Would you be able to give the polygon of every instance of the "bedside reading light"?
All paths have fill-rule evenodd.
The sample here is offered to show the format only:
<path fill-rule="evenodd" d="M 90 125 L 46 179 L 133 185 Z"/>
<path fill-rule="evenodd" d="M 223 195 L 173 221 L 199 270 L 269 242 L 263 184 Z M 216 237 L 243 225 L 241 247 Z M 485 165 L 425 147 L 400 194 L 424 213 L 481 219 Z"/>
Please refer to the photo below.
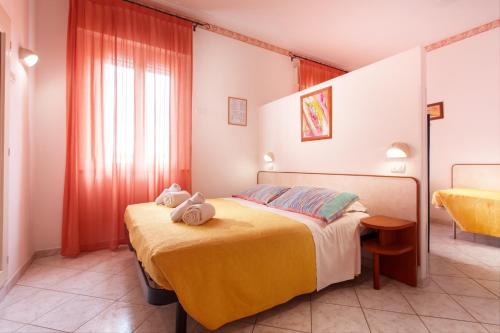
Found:
<path fill-rule="evenodd" d="M 391 159 L 398 158 L 407 158 L 409 155 L 409 147 L 407 144 L 403 143 L 393 143 L 388 149 L 386 152 L 386 157 Z"/>
<path fill-rule="evenodd" d="M 403 159 L 408 158 L 410 150 L 409 146 L 404 143 L 396 142 L 389 147 L 386 152 L 386 157 L 390 159 Z M 394 161 L 391 165 L 391 173 L 405 173 L 406 169 L 406 165 L 404 161 Z"/>
<path fill-rule="evenodd" d="M 37 55 L 31 50 L 21 47 L 19 47 L 19 58 L 27 67 L 31 67 L 35 65 L 38 61 L 38 55 Z"/>
<path fill-rule="evenodd" d="M 266 163 L 268 171 L 269 170 L 273 170 L 274 168 L 274 163 L 273 163 L 275 158 L 273 153 L 271 152 L 267 152 L 269 153 L 264 154 L 264 160 Z"/>

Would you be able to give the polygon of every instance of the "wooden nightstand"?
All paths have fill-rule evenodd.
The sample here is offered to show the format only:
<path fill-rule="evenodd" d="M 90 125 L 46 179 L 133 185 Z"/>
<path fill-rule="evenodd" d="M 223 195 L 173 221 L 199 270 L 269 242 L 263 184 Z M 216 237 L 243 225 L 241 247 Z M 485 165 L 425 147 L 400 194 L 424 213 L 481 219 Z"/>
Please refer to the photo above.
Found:
<path fill-rule="evenodd" d="M 417 250 L 418 246 L 417 239 L 417 222 L 383 216 L 372 216 L 361 220 L 361 222 L 365 227 L 376 230 L 379 237 L 365 240 L 362 245 L 365 250 L 373 254 L 373 281 L 374 289 L 380 289 L 380 274 L 384 275 L 413 286 L 417 286 Z"/>

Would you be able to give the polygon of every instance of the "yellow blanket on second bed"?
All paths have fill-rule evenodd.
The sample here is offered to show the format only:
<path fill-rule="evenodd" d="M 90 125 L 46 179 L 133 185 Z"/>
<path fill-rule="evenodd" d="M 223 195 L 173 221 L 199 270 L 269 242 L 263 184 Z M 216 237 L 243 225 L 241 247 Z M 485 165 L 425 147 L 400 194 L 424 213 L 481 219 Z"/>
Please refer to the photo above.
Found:
<path fill-rule="evenodd" d="M 446 209 L 462 230 L 470 232 L 500 237 L 500 192 L 474 189 L 466 189 L 456 188 L 454 189 L 441 190 L 434 192 L 432 200 L 433 205 L 447 208 Z"/>
<path fill-rule="evenodd" d="M 164 288 L 174 290 L 187 313 L 208 329 L 215 329 L 231 321 L 257 313 L 287 301 L 295 296 L 314 291 L 316 287 L 315 247 L 312 235 L 305 225 L 279 215 L 246 207 L 232 201 L 221 199 L 207 200 L 216 207 L 216 217 L 202 226 L 189 226 L 183 223 L 172 223 L 169 216 L 171 209 L 151 203 L 132 205 L 127 207 L 125 218 L 130 240 L 145 269 L 156 282 Z"/>

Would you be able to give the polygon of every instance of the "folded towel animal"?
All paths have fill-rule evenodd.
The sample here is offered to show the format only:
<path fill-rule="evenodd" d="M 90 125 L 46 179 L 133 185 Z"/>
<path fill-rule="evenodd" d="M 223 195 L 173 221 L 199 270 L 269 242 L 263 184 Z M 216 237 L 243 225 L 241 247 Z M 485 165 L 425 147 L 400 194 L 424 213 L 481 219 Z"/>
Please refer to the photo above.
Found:
<path fill-rule="evenodd" d="M 162 203 L 164 205 L 171 208 L 175 208 L 176 207 L 190 198 L 190 193 L 186 191 L 181 191 L 179 192 L 168 192 L 164 195 Z"/>
<path fill-rule="evenodd" d="M 196 192 L 191 198 L 185 201 L 178 206 L 173 210 L 170 213 L 171 220 L 174 222 L 180 222 L 184 213 L 189 206 L 196 204 L 200 204 L 204 202 L 205 200 L 204 196 L 200 192 Z"/>
<path fill-rule="evenodd" d="M 206 222 L 215 216 L 215 207 L 209 203 L 204 203 L 200 204 L 195 204 L 188 207 L 184 213 L 182 218 L 183 222 L 189 225 L 200 225 Z"/>
<path fill-rule="evenodd" d="M 158 204 L 158 205 L 163 203 L 163 199 L 166 193 L 173 192 L 179 192 L 182 190 L 179 184 L 174 183 L 168 188 L 164 189 L 160 195 L 155 199 L 155 203 Z"/>

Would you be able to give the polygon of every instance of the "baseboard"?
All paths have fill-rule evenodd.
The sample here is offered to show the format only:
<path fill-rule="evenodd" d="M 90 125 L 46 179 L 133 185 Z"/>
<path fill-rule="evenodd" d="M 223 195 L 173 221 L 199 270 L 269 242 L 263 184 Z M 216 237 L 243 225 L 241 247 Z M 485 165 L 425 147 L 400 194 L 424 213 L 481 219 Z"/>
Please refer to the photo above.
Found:
<path fill-rule="evenodd" d="M 51 256 L 58 255 L 61 253 L 61 249 L 59 248 L 53 248 L 55 249 L 51 249 L 39 250 L 35 251 L 34 256 L 35 259 L 38 258 L 46 257 Z"/>
<path fill-rule="evenodd" d="M 35 258 L 35 254 L 33 254 L 22 267 L 20 267 L 14 275 L 4 283 L 4 284 L 0 289 L 0 300 L 2 300 L 9 291 L 14 287 L 21 277 L 26 271 L 33 262 Z"/>
<path fill-rule="evenodd" d="M 439 224 L 444 225 L 452 226 L 453 225 L 453 221 L 452 220 L 448 220 L 436 218 L 431 218 L 431 223 Z"/>

